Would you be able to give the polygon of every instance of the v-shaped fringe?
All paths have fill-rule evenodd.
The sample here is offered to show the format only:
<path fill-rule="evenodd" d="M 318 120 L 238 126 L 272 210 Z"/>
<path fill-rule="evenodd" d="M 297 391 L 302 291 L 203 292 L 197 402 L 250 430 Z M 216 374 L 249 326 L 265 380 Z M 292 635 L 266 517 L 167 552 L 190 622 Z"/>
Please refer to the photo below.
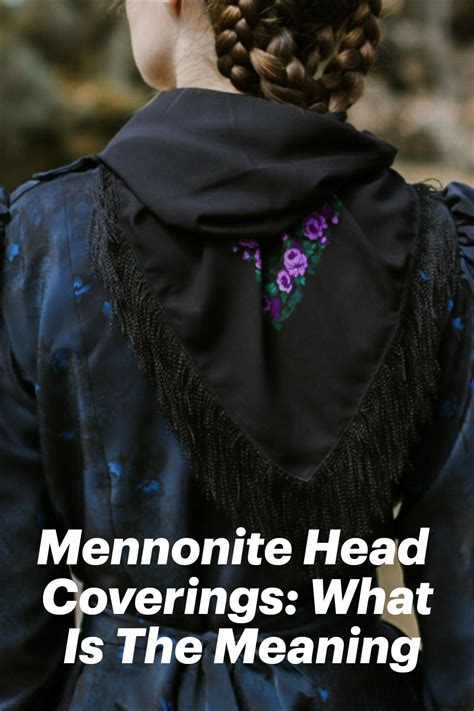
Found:
<path fill-rule="evenodd" d="M 104 286 L 123 334 L 154 389 L 160 410 L 177 436 L 184 455 L 189 459 L 192 472 L 208 494 L 227 514 L 235 526 L 244 526 L 267 537 L 286 537 L 293 543 L 293 559 L 300 565 L 308 529 L 319 529 L 321 540 L 326 540 L 330 529 L 341 529 L 341 539 L 356 536 L 371 540 L 393 522 L 393 507 L 400 493 L 402 481 L 411 472 L 411 453 L 421 430 L 431 419 L 440 371 L 438 356 L 442 333 L 448 318 L 448 300 L 456 295 L 459 271 L 456 239 L 448 218 L 426 186 L 417 186 L 422 221 L 416 243 L 413 267 L 405 291 L 398 326 L 387 352 L 357 412 L 334 447 L 328 453 L 310 480 L 303 482 L 275 464 L 237 424 L 209 389 L 176 334 L 163 307 L 148 281 L 135 249 L 124 232 L 114 176 L 107 168 L 101 167 L 94 190 L 94 214 L 90 237 L 90 257 L 95 274 Z M 328 575 L 318 560 L 310 571 L 312 575 Z M 330 568 L 333 576 L 338 566 Z"/>

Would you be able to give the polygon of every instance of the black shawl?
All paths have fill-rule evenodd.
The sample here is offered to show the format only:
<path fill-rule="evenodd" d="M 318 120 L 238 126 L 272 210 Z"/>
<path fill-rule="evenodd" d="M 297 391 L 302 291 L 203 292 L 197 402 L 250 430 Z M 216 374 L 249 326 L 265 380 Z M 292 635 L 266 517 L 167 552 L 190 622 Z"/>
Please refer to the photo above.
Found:
<path fill-rule="evenodd" d="M 402 478 L 409 472 L 411 452 L 421 428 L 429 420 L 438 377 L 437 356 L 450 296 L 455 287 L 456 253 L 451 222 L 427 189 L 409 187 L 390 167 L 397 152 L 390 145 L 347 124 L 345 114 L 323 115 L 246 96 L 194 89 L 164 92 L 136 114 L 101 154 L 104 168 L 95 190 L 95 213 L 90 250 L 97 274 L 110 294 L 112 318 L 116 319 L 155 389 L 158 403 L 192 462 L 194 474 L 237 525 L 302 542 L 308 528 L 341 528 L 344 535 L 372 537 L 390 518 Z"/>

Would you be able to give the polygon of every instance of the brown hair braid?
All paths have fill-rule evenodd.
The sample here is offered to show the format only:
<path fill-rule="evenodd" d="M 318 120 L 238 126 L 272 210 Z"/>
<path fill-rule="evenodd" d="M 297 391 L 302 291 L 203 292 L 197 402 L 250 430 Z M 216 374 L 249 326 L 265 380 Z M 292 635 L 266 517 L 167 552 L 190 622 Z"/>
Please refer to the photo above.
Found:
<path fill-rule="evenodd" d="M 271 100 L 295 105 L 321 112 L 346 110 L 359 98 L 363 90 L 364 79 L 373 64 L 381 36 L 378 18 L 381 12 L 382 0 L 206 0 L 210 18 L 216 37 L 216 47 L 219 71 L 242 93 L 258 95 Z"/>

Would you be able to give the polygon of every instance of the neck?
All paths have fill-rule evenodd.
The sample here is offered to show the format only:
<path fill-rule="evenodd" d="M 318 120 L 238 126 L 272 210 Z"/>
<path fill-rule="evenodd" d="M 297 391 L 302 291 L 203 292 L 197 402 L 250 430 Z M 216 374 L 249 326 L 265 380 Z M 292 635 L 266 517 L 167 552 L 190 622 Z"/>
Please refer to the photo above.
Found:
<path fill-rule="evenodd" d="M 221 75 L 217 67 L 217 59 L 214 47 L 215 43 L 214 33 L 206 18 L 197 18 L 197 24 L 192 27 L 183 27 L 179 32 L 175 55 L 175 66 L 176 88 L 201 88 L 233 93 L 239 93 L 230 80 Z"/>

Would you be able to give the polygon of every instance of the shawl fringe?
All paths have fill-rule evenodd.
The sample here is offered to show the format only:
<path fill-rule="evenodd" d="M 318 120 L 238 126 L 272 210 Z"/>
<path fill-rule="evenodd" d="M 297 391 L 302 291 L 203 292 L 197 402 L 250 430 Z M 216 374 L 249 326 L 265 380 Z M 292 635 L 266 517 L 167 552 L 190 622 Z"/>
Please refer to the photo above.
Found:
<path fill-rule="evenodd" d="M 162 413 L 177 437 L 184 455 L 189 459 L 192 473 L 212 500 L 225 511 L 235 526 L 244 526 L 267 537 L 286 537 L 293 543 L 293 559 L 301 565 L 308 529 L 320 529 L 320 540 L 326 540 L 331 529 L 341 529 L 341 540 L 355 536 L 371 540 L 393 523 L 393 508 L 400 494 L 402 482 L 412 469 L 411 454 L 421 430 L 431 420 L 440 371 L 437 357 L 443 331 L 448 319 L 448 300 L 456 295 L 459 270 L 457 248 L 453 230 L 428 187 L 419 184 L 416 189 L 420 205 L 421 222 L 410 276 L 405 289 L 398 324 L 389 346 L 357 411 L 334 447 L 330 450 L 308 481 L 300 480 L 273 462 L 229 415 L 205 383 L 176 334 L 162 305 L 149 283 L 136 251 L 123 230 L 114 174 L 102 166 L 94 190 L 94 211 L 89 245 L 92 268 L 107 292 L 112 308 L 112 314 L 153 388 Z M 327 575 L 318 559 L 310 572 L 314 575 Z"/>

